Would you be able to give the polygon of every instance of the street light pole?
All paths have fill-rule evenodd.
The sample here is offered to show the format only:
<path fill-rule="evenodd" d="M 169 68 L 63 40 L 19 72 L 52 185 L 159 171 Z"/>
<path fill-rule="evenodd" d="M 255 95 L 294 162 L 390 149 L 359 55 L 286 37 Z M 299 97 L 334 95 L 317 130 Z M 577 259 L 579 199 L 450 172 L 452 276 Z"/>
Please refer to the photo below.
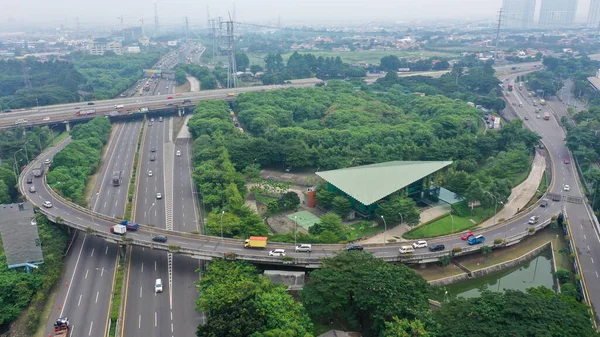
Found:
<path fill-rule="evenodd" d="M 28 164 L 29 162 L 27 148 L 26 149 L 27 143 L 30 141 L 26 141 L 23 146 L 23 147 L 25 150 L 26 157 L 27 161 Z"/>
<path fill-rule="evenodd" d="M 498 201 L 496 196 L 495 196 L 491 193 L 486 191 L 487 193 L 488 194 L 493 197 L 495 201 L 494 206 L 494 212 L 493 223 L 495 226 L 496 222 L 496 214 Z"/>
<path fill-rule="evenodd" d="M 223 240 L 223 229 L 222 222 L 225 211 L 222 211 L 222 213 L 220 221 L 221 236 L 221 240 Z"/>
<path fill-rule="evenodd" d="M 451 233 L 454 233 L 454 220 L 452 215 L 450 211 L 449 213 L 448 213 L 451 218 L 452 228 Z"/>
<path fill-rule="evenodd" d="M 92 209 L 92 218 L 93 226 L 95 226 L 95 215 L 94 217 L 95 209 L 95 204 L 93 204 Z M 98 192 L 89 200 L 91 201 L 95 198 L 97 198 L 99 194 L 99 192 Z M 97 202 L 97 199 L 96 200 Z"/>
<path fill-rule="evenodd" d="M 383 215 L 381 215 L 381 217 L 384 223 L 384 246 L 386 243 L 386 236 L 387 228 L 387 224 Z"/>
<path fill-rule="evenodd" d="M 297 246 L 297 216 L 294 216 L 295 225 L 294 236 L 294 246 Z"/>

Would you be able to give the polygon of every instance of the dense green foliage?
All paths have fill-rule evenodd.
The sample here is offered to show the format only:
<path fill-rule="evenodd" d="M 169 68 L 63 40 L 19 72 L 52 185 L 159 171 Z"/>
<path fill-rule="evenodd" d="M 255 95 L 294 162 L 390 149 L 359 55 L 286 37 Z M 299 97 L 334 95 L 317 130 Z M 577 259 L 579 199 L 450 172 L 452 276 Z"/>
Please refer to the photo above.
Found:
<path fill-rule="evenodd" d="M 0 325 L 5 325 L 12 321 L 31 303 L 27 316 L 30 332 L 36 331 L 39 320 L 50 291 L 62 275 L 63 258 L 67 243 L 67 233 L 55 225 L 51 224 L 43 215 L 37 214 L 36 219 L 45 263 L 39 265 L 39 269 L 32 269 L 29 276 L 23 268 L 13 269 L 8 269 L 4 248 L 0 246 L 0 290 Z"/>
<path fill-rule="evenodd" d="M 598 332 L 594 329 L 587 306 L 568 297 L 543 287 L 529 289 L 526 293 L 508 290 L 504 293 L 484 292 L 480 297 L 467 299 L 459 298 L 443 304 L 441 309 L 434 312 L 435 319 L 441 326 L 439 336 L 449 337 L 480 336 L 547 336 L 555 337 L 570 336 L 599 336 Z"/>
<path fill-rule="evenodd" d="M 111 126 L 110 122 L 104 117 L 97 117 L 87 123 L 76 125 L 71 131 L 72 141 L 62 150 L 56 154 L 53 160 L 52 170 L 47 175 L 47 182 L 52 188 L 62 194 L 65 198 L 81 205 L 87 205 L 83 195 L 88 177 L 95 172 L 101 159 L 101 152 L 104 145 L 108 139 L 110 134 Z"/>
<path fill-rule="evenodd" d="M 27 159 L 32 159 L 40 153 L 41 149 L 46 147 L 52 140 L 53 136 L 51 130 L 47 127 L 35 127 L 27 132 L 21 127 L 0 131 L 0 160 L 2 163 L 0 166 L 0 204 L 13 202 L 17 200 L 18 194 L 17 182 L 15 174 L 24 166 L 28 164 Z M 14 164 L 16 159 L 17 165 Z"/>
<path fill-rule="evenodd" d="M 537 81 L 531 89 L 550 89 L 545 93 L 556 92 L 563 86 L 563 79 L 569 78 L 574 80 L 574 87 L 573 94 L 577 97 L 588 96 L 593 105 L 600 105 L 600 94 L 590 87 L 587 77 L 594 76 L 598 68 L 600 68 L 600 62 L 592 60 L 588 57 L 584 55 L 576 58 L 572 57 L 564 59 L 549 57 L 544 57 L 543 62 L 546 71 L 535 72 L 530 75 L 537 75 L 532 78 Z M 542 75 L 537 76 L 538 72 Z M 523 77 L 526 79 L 529 77 Z"/>
<path fill-rule="evenodd" d="M 366 76 L 366 72 L 363 68 L 354 67 L 349 64 L 343 62 L 340 57 L 316 57 L 311 54 L 301 54 L 294 52 L 287 61 L 287 65 L 284 65 L 281 54 L 268 54 L 265 58 L 265 73 L 262 77 L 263 84 L 279 84 L 291 79 L 316 77 L 322 79 L 354 78 Z"/>
<path fill-rule="evenodd" d="M 392 322 L 394 317 L 425 322 L 429 321 L 428 299 L 431 289 L 427 282 L 413 270 L 404 265 L 392 265 L 367 253 L 353 251 L 337 254 L 334 258 L 324 259 L 322 269 L 311 272 L 311 283 L 306 285 L 301 293 L 301 299 L 309 314 L 316 320 L 321 321 L 328 319 L 361 331 L 364 336 L 377 336 L 386 329 L 386 322 Z"/>
<path fill-rule="evenodd" d="M 185 81 L 185 72 L 196 78 L 200 81 L 200 85 L 202 90 L 216 89 L 218 85 L 217 81 L 215 77 L 211 72 L 209 68 L 203 66 L 192 64 L 181 64 L 177 66 L 177 74 L 183 71 L 183 81 L 177 80 L 179 84 L 183 84 Z"/>
<path fill-rule="evenodd" d="M 76 102 L 79 98 L 77 91 L 78 87 L 84 82 L 83 76 L 74 68 L 73 64 L 64 61 L 40 62 L 34 57 L 28 57 L 23 60 L 16 60 L 0 61 L 0 110 L 20 108 L 71 102 Z M 32 88 L 27 89 L 25 85 L 24 74 L 24 69 L 27 70 L 29 80 Z"/>
<path fill-rule="evenodd" d="M 426 59 L 420 59 L 414 62 L 410 62 L 406 59 L 400 59 L 394 55 L 389 55 L 381 58 L 380 65 L 380 70 L 387 71 L 398 71 L 399 68 L 408 68 L 413 71 L 447 70 L 450 66 L 448 61 L 444 59 L 434 58 L 434 57 Z"/>
<path fill-rule="evenodd" d="M 143 69 L 149 69 L 160 59 L 161 53 L 156 51 L 148 51 L 148 52 L 136 54 L 93 56 L 83 52 L 75 52 L 68 55 L 68 60 L 72 62 L 79 73 L 83 76 L 85 80 L 78 88 L 88 93 L 84 97 L 85 100 L 101 99 L 110 99 L 118 96 L 134 84 L 143 74 Z"/>
<path fill-rule="evenodd" d="M 207 319 L 206 323 L 198 326 L 196 336 L 201 337 L 243 337 L 247 336 L 260 337 L 280 336 L 301 337 L 307 337 L 312 336 L 313 325 L 301 304 L 297 303 L 286 291 L 284 287 L 272 284 L 268 279 L 261 275 L 255 267 L 245 262 L 234 262 L 222 260 L 214 260 L 208 266 L 199 284 L 199 290 L 200 296 L 197 302 L 197 308 L 206 313 Z"/>

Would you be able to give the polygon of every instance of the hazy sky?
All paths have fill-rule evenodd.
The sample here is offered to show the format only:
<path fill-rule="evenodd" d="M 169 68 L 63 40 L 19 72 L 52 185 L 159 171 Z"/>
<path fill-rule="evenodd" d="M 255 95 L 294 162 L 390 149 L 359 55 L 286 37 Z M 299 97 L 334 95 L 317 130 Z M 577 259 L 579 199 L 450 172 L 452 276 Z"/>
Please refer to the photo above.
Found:
<path fill-rule="evenodd" d="M 321 22 L 328 23 L 361 22 L 373 20 L 383 20 L 393 22 L 403 22 L 416 20 L 455 19 L 480 19 L 495 18 L 503 0 L 320 0 L 236 0 L 235 4 L 238 22 L 270 22 L 275 24 L 280 16 L 283 26 L 288 22 L 296 24 L 300 23 L 313 24 Z M 64 24 L 73 27 L 78 16 L 81 25 L 102 23 L 116 27 L 120 24 L 116 17 L 123 15 L 125 26 L 139 25 L 142 17 L 145 25 L 153 26 L 154 9 L 152 0 L 100 0 L 96 1 L 84 0 L 0 0 L 0 19 L 4 25 L 8 22 L 19 23 L 43 23 Z M 176 24 L 183 21 L 187 15 L 192 26 L 205 26 L 207 14 L 206 9 L 208 4 L 212 16 L 226 17 L 228 11 L 232 11 L 234 1 L 204 0 L 157 0 L 160 21 L 166 24 Z M 579 0 L 578 21 L 586 19 L 590 0 Z"/>

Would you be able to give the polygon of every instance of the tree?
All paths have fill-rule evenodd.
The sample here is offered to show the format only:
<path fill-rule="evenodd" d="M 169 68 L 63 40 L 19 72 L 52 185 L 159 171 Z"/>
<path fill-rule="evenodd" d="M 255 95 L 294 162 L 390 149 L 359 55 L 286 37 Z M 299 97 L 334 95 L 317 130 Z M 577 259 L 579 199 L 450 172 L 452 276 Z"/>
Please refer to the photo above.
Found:
<path fill-rule="evenodd" d="M 480 297 L 466 299 L 458 298 L 442 305 L 441 309 L 433 312 L 435 320 L 440 326 L 441 336 L 453 337 L 474 336 L 599 336 L 590 322 L 589 310 L 585 304 L 576 301 L 569 297 L 555 293 L 550 289 L 543 287 L 528 289 L 525 293 L 520 291 L 508 290 L 503 293 L 484 291 Z"/>
<path fill-rule="evenodd" d="M 287 191 L 289 192 L 284 193 L 277 201 L 279 209 L 286 210 L 290 210 L 295 209 L 299 206 L 300 202 L 300 198 L 299 198 L 297 193 L 292 191 Z"/>
<path fill-rule="evenodd" d="M 324 259 L 322 269 L 313 271 L 310 275 L 312 282 L 306 285 L 300 295 L 302 301 L 307 311 L 313 318 L 318 319 L 325 318 L 348 323 L 351 329 L 360 329 L 364 336 L 378 336 L 385 328 L 385 322 L 389 322 L 394 317 L 411 320 L 427 317 L 429 311 L 428 302 L 430 287 L 426 281 L 412 270 L 404 265 L 392 265 L 367 253 L 354 251 L 338 253 L 334 258 Z"/>
<path fill-rule="evenodd" d="M 400 60 L 399 60 L 397 56 L 393 55 L 389 55 L 389 56 L 382 57 L 380 61 L 380 69 L 386 71 L 392 71 L 396 72 L 401 66 Z"/>
<path fill-rule="evenodd" d="M 482 255 L 483 253 L 484 258 L 487 258 L 492 252 L 492 248 L 489 246 L 482 246 L 481 249 Z"/>
<path fill-rule="evenodd" d="M 327 208 L 331 208 L 335 197 L 335 193 L 329 191 L 323 186 L 321 185 L 317 187 L 316 193 L 316 197 L 317 201 L 322 207 Z"/>
<path fill-rule="evenodd" d="M 263 71 L 263 67 L 259 65 L 254 64 L 250 66 L 250 71 L 255 77 L 258 72 L 262 72 Z"/>
<path fill-rule="evenodd" d="M 181 85 L 187 82 L 186 72 L 185 74 L 185 72 L 181 70 L 177 70 L 175 74 L 175 79 L 178 85 Z"/>
<path fill-rule="evenodd" d="M 241 52 L 237 52 L 235 55 L 236 67 L 238 71 L 245 71 L 248 67 L 250 62 L 248 57 L 245 53 Z"/>
<path fill-rule="evenodd" d="M 11 203 L 11 197 L 9 193 L 9 188 L 6 183 L 2 180 L 0 180 L 0 204 L 7 204 Z"/>
<path fill-rule="evenodd" d="M 319 223 L 315 224 L 309 228 L 309 232 L 314 235 L 318 235 L 325 231 L 328 231 L 336 235 L 340 235 L 343 232 L 344 228 L 342 223 L 342 219 L 336 214 L 330 213 L 321 216 Z"/>
<path fill-rule="evenodd" d="M 385 328 L 380 334 L 381 337 L 432 337 L 436 335 L 427 332 L 424 323 L 417 319 L 410 321 L 407 319 L 400 319 L 394 316 L 392 322 L 385 322 Z"/>
<path fill-rule="evenodd" d="M 555 271 L 554 276 L 557 280 L 558 279 L 561 284 L 564 284 L 572 280 L 573 276 L 571 272 L 567 270 L 562 269 Z"/>
<path fill-rule="evenodd" d="M 444 267 L 448 266 L 451 262 L 450 257 L 447 255 L 445 255 L 440 258 L 440 263 L 442 267 Z"/>
<path fill-rule="evenodd" d="M 350 202 L 346 197 L 341 196 L 337 196 L 333 198 L 332 204 L 333 212 L 343 218 L 344 218 L 349 215 L 350 212 L 352 208 L 352 206 Z"/>

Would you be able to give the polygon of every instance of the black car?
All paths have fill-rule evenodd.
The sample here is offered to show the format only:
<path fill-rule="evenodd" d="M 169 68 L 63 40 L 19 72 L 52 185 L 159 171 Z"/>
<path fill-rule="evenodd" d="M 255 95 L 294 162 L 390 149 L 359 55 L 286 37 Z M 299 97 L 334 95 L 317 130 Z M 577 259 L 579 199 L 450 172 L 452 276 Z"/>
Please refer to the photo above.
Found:
<path fill-rule="evenodd" d="M 33 183 L 33 178 L 30 176 L 28 176 L 27 179 L 27 184 L 29 184 Z"/>
<path fill-rule="evenodd" d="M 443 244 L 433 244 L 428 246 L 429 251 L 433 252 L 437 251 L 441 251 L 445 250 L 445 245 Z"/>
<path fill-rule="evenodd" d="M 542 200 L 540 203 L 540 207 L 547 207 L 548 203 L 548 201 L 546 200 Z"/>
<path fill-rule="evenodd" d="M 151 147 L 151 152 L 156 152 L 156 147 Z"/>
<path fill-rule="evenodd" d="M 363 246 L 358 244 L 349 244 L 346 246 L 346 250 L 348 251 L 357 250 L 361 251 L 363 250 Z"/>
<path fill-rule="evenodd" d="M 154 236 L 152 239 L 153 241 L 158 242 L 164 243 L 167 242 L 167 236 L 163 235 L 157 235 L 159 236 Z"/>
<path fill-rule="evenodd" d="M 87 105 L 95 105 L 95 103 L 93 102 L 88 102 Z"/>
<path fill-rule="evenodd" d="M 183 104 L 188 103 L 192 103 L 190 99 L 185 99 L 183 102 Z"/>

